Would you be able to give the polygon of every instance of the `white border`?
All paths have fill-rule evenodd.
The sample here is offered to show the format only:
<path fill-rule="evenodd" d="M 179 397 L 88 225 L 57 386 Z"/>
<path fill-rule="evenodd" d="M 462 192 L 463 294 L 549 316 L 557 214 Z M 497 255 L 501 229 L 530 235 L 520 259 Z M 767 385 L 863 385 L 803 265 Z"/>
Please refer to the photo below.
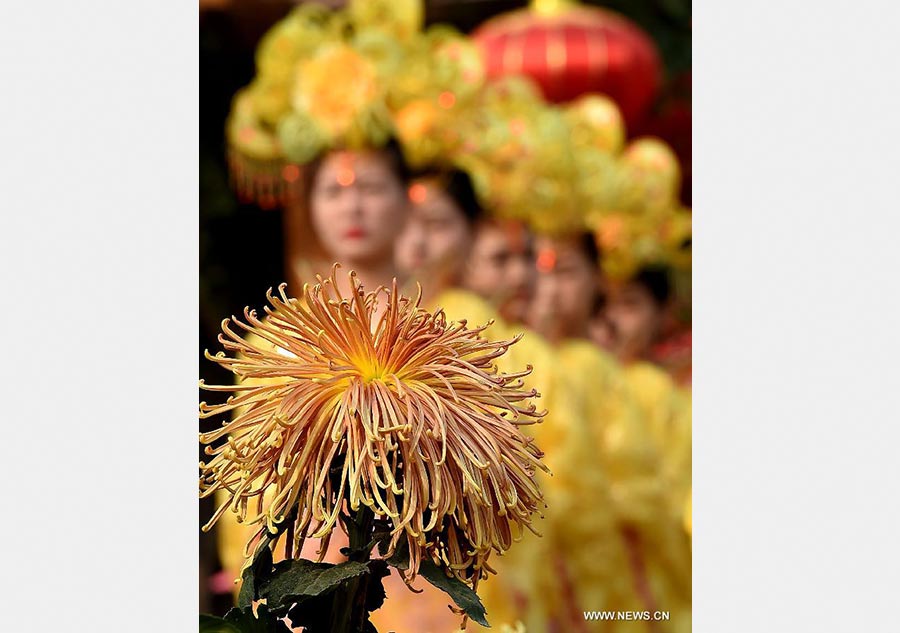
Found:
<path fill-rule="evenodd" d="M 696 632 L 854 631 L 895 629 L 892 614 L 900 585 L 898 427 L 900 337 L 898 333 L 898 164 L 898 6 L 887 2 L 831 3 L 702 2 L 693 5 L 694 225 L 694 578 L 693 609 Z"/>
<path fill-rule="evenodd" d="M 0 151 L 2 316 L 3 468 L 6 483 L 3 507 L 3 629 L 7 631 L 192 631 L 197 622 L 197 458 L 198 64 L 197 4 L 181 2 L 117 3 L 89 1 L 75 2 L 7 3 L 0 17 L 0 104 Z"/>
<path fill-rule="evenodd" d="M 897 6 L 868 0 L 852 6 L 703 2 L 695 5 L 694 98 L 695 325 L 694 618 L 696 632 L 889 630 L 900 577 L 898 542 L 898 282 L 898 179 Z M 0 19 L 2 78 L 0 280 L 3 299 L 4 509 L 4 629 L 43 632 L 50 627 L 89 631 L 193 630 L 196 614 L 196 502 L 197 120 L 197 5 L 170 1 L 139 5 L 90 2 L 12 3 Z"/>

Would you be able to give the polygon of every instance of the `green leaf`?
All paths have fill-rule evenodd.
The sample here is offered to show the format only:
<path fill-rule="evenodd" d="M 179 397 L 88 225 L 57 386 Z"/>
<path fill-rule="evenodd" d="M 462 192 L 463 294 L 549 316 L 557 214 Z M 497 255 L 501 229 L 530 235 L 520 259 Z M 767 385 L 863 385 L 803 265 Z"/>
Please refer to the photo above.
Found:
<path fill-rule="evenodd" d="M 289 633 L 290 629 L 274 614 L 269 611 L 266 606 L 261 604 L 257 609 L 257 615 L 255 616 L 252 608 L 233 608 L 226 614 L 224 619 L 207 616 L 201 616 L 201 633 Z M 216 627 L 204 629 L 204 618 L 207 618 L 207 626 Z"/>
<path fill-rule="evenodd" d="M 241 633 L 241 630 L 224 619 L 214 616 L 201 614 L 199 617 L 199 633 Z"/>
<path fill-rule="evenodd" d="M 467 585 L 454 577 L 448 577 L 443 570 L 436 566 L 431 560 L 425 559 L 420 563 L 419 574 L 429 582 L 449 595 L 453 600 L 472 620 L 485 627 L 490 627 L 485 617 L 486 611 L 477 594 Z"/>
<path fill-rule="evenodd" d="M 238 607 L 245 608 L 251 606 L 253 600 L 258 599 L 260 586 L 270 578 L 273 566 L 272 552 L 268 546 L 270 539 L 264 538 L 258 547 L 251 565 L 242 573 L 242 583 L 238 598 Z"/>
<path fill-rule="evenodd" d="M 368 572 L 364 578 L 354 577 L 346 579 L 332 590 L 314 597 L 299 596 L 290 598 L 292 604 L 287 613 L 294 627 L 302 626 L 307 633 L 332 633 L 337 613 L 345 611 L 350 607 L 351 598 L 359 588 L 359 583 L 367 583 L 366 601 L 364 607 L 367 615 L 361 633 L 379 633 L 368 618 L 368 614 L 382 606 L 385 599 L 385 592 L 382 581 L 390 573 L 387 564 L 380 559 L 367 562 Z"/>
<path fill-rule="evenodd" d="M 270 544 L 289 528 L 295 521 L 299 505 L 295 505 L 283 521 L 276 525 L 276 532 L 272 534 L 268 532 L 264 532 L 255 550 L 252 563 L 242 574 L 242 583 L 238 598 L 238 606 L 243 608 L 251 606 L 252 602 L 260 597 L 260 587 L 271 578 L 273 567 L 273 560 Z"/>
<path fill-rule="evenodd" d="M 324 563 L 316 563 L 303 559 L 278 562 L 270 579 L 261 586 L 259 595 L 265 597 L 271 608 L 287 607 L 299 598 L 317 596 L 332 591 L 345 581 L 368 572 L 367 563 L 349 561 L 336 565 Z"/>

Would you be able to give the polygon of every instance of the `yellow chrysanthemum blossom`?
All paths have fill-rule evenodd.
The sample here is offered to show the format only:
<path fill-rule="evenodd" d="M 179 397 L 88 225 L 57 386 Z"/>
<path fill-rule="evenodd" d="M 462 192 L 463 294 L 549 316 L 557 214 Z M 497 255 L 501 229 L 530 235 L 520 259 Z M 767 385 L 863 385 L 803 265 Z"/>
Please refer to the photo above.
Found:
<path fill-rule="evenodd" d="M 516 341 L 490 342 L 479 335 L 483 329 L 448 321 L 441 311 L 429 312 L 393 289 L 364 293 L 351 272 L 352 296 L 341 296 L 334 276 L 304 290 L 304 301 L 270 294 L 265 320 L 248 309 L 238 326 L 275 346 L 255 344 L 234 331 L 226 319 L 220 341 L 228 352 L 207 357 L 245 379 L 283 379 L 276 383 L 203 387 L 237 394 L 218 406 L 201 403 L 201 417 L 239 412 L 219 430 L 200 435 L 204 443 L 226 442 L 206 449 L 212 460 L 202 465 L 201 496 L 227 490 L 227 498 L 206 526 L 207 530 L 229 508 L 243 521 L 259 525 L 256 536 L 275 535 L 269 545 L 275 548 L 287 520 L 293 552 L 299 552 L 306 538 L 321 538 L 323 555 L 342 509 L 370 508 L 377 517 L 386 517 L 393 527 L 388 556 L 404 537 L 410 550 L 410 580 L 426 556 L 462 581 L 474 581 L 492 569 L 486 563 L 491 551 L 503 552 L 527 528 L 542 499 L 533 475 L 543 467 L 539 449 L 517 427 L 543 417 L 530 400 L 537 393 L 521 388 L 529 371 L 499 373 L 494 362 Z M 388 295 L 383 313 L 376 319 L 382 294 Z"/>

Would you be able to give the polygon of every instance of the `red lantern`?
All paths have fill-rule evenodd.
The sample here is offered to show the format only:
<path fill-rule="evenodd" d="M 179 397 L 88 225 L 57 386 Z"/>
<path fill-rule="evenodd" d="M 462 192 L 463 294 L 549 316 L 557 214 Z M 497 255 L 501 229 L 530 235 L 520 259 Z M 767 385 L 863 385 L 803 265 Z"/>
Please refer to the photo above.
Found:
<path fill-rule="evenodd" d="M 525 74 L 536 80 L 548 100 L 556 103 L 568 101 L 588 92 L 597 92 L 607 95 L 617 103 L 629 128 L 639 123 L 653 102 L 661 83 L 662 73 L 659 55 L 651 39 L 633 23 L 621 15 L 606 9 L 578 5 L 572 1 L 533 1 L 530 7 L 499 15 L 482 24 L 472 35 L 483 52 L 488 78 L 511 74 Z"/>

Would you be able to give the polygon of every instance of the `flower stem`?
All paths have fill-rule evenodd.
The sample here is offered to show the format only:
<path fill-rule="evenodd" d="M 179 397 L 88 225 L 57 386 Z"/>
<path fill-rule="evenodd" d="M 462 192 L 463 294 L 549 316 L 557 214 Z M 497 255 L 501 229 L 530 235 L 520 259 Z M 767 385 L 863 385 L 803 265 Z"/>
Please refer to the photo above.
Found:
<path fill-rule="evenodd" d="M 336 590 L 331 629 L 332 633 L 363 633 L 367 615 L 366 605 L 370 580 L 369 573 L 351 579 L 343 586 Z M 359 562 L 368 562 L 370 558 L 370 544 L 372 539 L 374 524 L 374 515 L 370 509 L 363 506 L 352 516 L 346 518 L 343 522 L 349 538 L 349 560 Z"/>

